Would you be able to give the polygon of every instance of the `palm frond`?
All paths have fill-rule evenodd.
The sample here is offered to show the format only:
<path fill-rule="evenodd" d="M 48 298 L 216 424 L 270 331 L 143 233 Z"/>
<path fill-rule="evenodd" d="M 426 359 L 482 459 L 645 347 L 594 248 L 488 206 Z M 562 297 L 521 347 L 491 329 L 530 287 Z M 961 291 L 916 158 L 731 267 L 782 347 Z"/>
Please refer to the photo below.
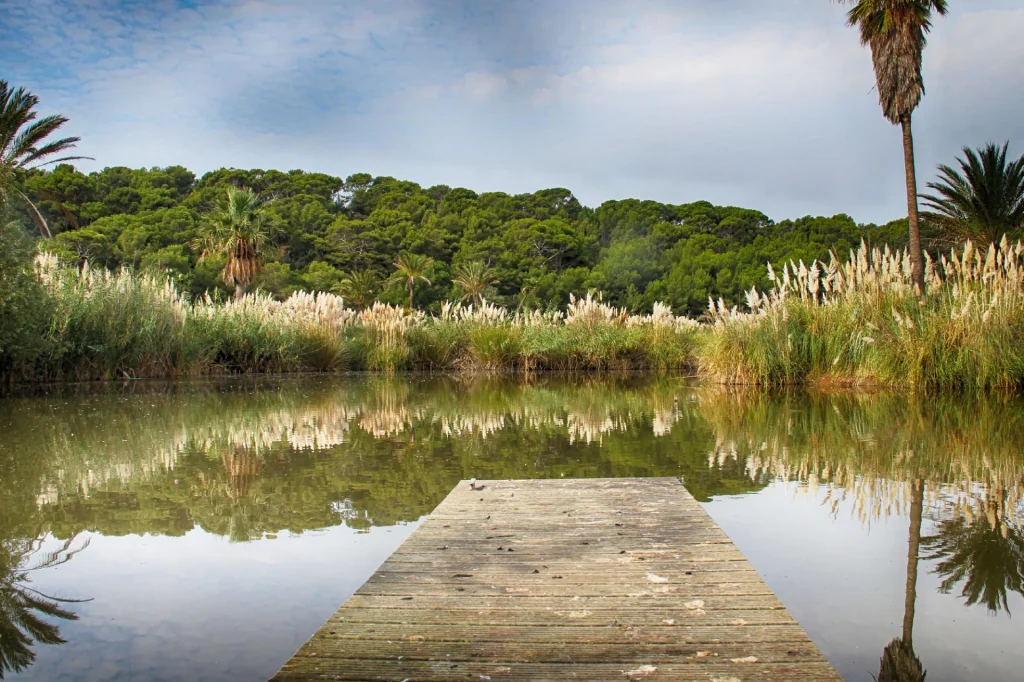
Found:
<path fill-rule="evenodd" d="M 949 9 L 946 0 L 860 0 L 847 13 L 847 24 L 858 29 L 861 43 L 871 49 L 879 100 L 884 115 L 892 123 L 898 123 L 916 108 L 925 92 L 922 71 L 922 56 L 932 24 L 932 14 L 945 15 Z"/>
<path fill-rule="evenodd" d="M 40 100 L 22 88 L 12 89 L 5 80 L 0 80 L 0 199 L 5 203 L 10 193 L 15 193 L 23 200 L 33 221 L 43 236 L 51 236 L 49 229 L 41 213 L 25 194 L 22 185 L 25 170 L 42 167 L 54 163 L 84 159 L 91 157 L 65 155 L 59 158 L 49 158 L 75 147 L 81 138 L 71 137 L 48 141 L 47 139 L 68 122 L 67 118 L 58 114 L 38 118 L 35 109 Z"/>
<path fill-rule="evenodd" d="M 24 192 L 19 189 L 13 190 L 19 195 L 28 210 L 30 216 L 42 235 L 48 238 L 52 237 L 50 230 L 44 217 L 32 201 Z"/>
<path fill-rule="evenodd" d="M 930 210 L 922 214 L 925 219 L 962 239 L 971 238 L 981 241 L 998 242 L 1004 234 L 1024 231 L 1024 156 L 1014 161 L 1007 161 L 1008 142 L 1001 147 L 991 144 L 977 150 L 963 147 L 963 158 L 957 158 L 959 170 L 944 164 L 938 166 L 938 180 L 926 184 L 935 194 L 921 194 L 923 205 Z"/>

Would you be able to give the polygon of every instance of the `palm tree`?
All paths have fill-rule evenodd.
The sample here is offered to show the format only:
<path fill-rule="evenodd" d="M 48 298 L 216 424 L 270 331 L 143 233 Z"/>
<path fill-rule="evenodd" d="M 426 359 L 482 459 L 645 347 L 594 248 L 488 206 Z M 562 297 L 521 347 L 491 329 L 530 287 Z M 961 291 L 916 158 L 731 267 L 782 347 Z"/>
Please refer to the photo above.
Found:
<path fill-rule="evenodd" d="M 201 249 L 200 261 L 212 255 L 225 255 L 227 259 L 222 276 L 227 286 L 235 286 L 235 296 L 239 298 L 261 269 L 270 246 L 270 241 L 274 231 L 274 225 L 267 208 L 269 202 L 261 201 L 257 194 L 249 188 L 232 187 L 227 188 L 225 194 L 206 217 L 205 232 L 196 242 L 195 247 Z"/>
<path fill-rule="evenodd" d="M 917 187 L 911 122 L 913 113 L 925 92 L 922 74 L 923 50 L 926 44 L 926 34 L 930 31 L 932 14 L 946 15 L 947 11 L 947 0 L 859 0 L 847 15 L 849 25 L 859 28 L 861 43 L 871 49 L 879 99 L 885 118 L 893 124 L 901 125 L 902 130 L 908 209 L 909 235 L 909 251 L 914 282 L 921 294 L 925 293 L 924 262 L 921 244 L 917 197 Z"/>
<path fill-rule="evenodd" d="M 412 310 L 414 299 L 414 287 L 417 280 L 425 282 L 430 286 L 431 282 L 426 275 L 434 260 L 428 256 L 417 254 L 403 254 L 393 264 L 397 272 L 392 276 L 392 280 L 404 283 L 409 292 L 409 309 Z"/>
<path fill-rule="evenodd" d="M 57 566 L 66 562 L 89 545 L 88 540 L 78 549 L 71 549 L 74 536 L 66 541 L 57 550 L 44 554 L 38 562 L 33 561 L 40 548 L 44 535 L 40 534 L 33 539 L 0 540 L 0 680 L 6 671 L 20 672 L 30 666 L 37 657 L 31 646 L 36 642 L 44 644 L 64 644 L 57 625 L 44 620 L 41 616 L 75 621 L 78 616 L 60 605 L 64 603 L 77 603 L 85 600 L 60 599 L 48 596 L 28 586 L 32 572 Z"/>
<path fill-rule="evenodd" d="M 374 302 L 380 283 L 379 277 L 374 271 L 364 270 L 355 273 L 343 279 L 338 287 L 338 293 L 358 308 L 366 308 Z"/>
<path fill-rule="evenodd" d="M 0 80 L 0 207 L 6 205 L 12 195 L 21 200 L 42 235 L 47 237 L 51 236 L 47 223 L 38 209 L 19 186 L 27 171 L 55 163 L 92 158 L 81 156 L 63 156 L 59 158 L 49 158 L 75 147 L 80 138 L 70 137 L 47 142 L 47 138 L 69 121 L 66 117 L 59 115 L 47 116 L 37 120 L 37 114 L 34 110 L 40 100 L 22 87 L 12 90 L 6 80 Z"/>
<path fill-rule="evenodd" d="M 495 279 L 493 271 L 479 260 L 455 267 L 453 282 L 465 292 L 460 300 L 472 299 L 479 306 L 484 293 L 489 286 L 497 284 L 499 280 Z"/>
<path fill-rule="evenodd" d="M 1024 155 L 1014 161 L 1007 162 L 1008 141 L 1001 148 L 992 143 L 976 151 L 964 146 L 963 151 L 965 158 L 957 158 L 962 173 L 947 165 L 938 165 L 940 180 L 926 184 L 939 196 L 922 194 L 925 206 L 934 210 L 922 214 L 926 220 L 961 238 L 972 238 L 984 243 L 998 242 L 1004 234 L 1018 231 L 1024 228 Z"/>
<path fill-rule="evenodd" d="M 961 518 L 941 522 L 936 535 L 923 538 L 922 543 L 931 551 L 925 558 L 939 561 L 934 571 L 943 577 L 940 589 L 942 593 L 949 593 L 956 584 L 963 582 L 962 594 L 968 606 L 983 602 L 992 613 L 1002 610 L 1009 612 L 1007 596 L 1010 590 L 1024 595 L 1024 535 L 1020 529 L 1009 523 L 999 514 L 1005 493 L 998 489 L 995 499 L 987 502 L 988 516 L 971 523 Z"/>
<path fill-rule="evenodd" d="M 911 487 L 910 527 L 908 542 L 908 557 L 904 612 L 901 637 L 894 638 L 883 650 L 877 682 L 923 682 L 926 674 L 922 664 L 913 649 L 913 628 L 916 606 L 916 587 L 920 550 L 923 509 L 924 485 L 922 480 L 915 480 L 910 483 Z"/>

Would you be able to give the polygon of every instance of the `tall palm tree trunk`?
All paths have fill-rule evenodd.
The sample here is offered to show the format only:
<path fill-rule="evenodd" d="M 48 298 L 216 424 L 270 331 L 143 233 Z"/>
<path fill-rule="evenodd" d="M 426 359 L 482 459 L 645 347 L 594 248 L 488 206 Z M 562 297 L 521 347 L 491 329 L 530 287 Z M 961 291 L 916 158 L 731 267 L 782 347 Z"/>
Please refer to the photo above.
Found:
<path fill-rule="evenodd" d="M 916 588 L 923 509 L 923 481 L 919 479 L 912 482 L 912 492 L 910 516 L 910 528 L 908 546 L 908 553 L 905 604 L 902 639 L 904 644 L 912 650 L 913 623 L 915 615 L 916 595 Z"/>
<path fill-rule="evenodd" d="M 909 252 L 911 263 L 913 281 L 918 290 L 919 295 L 923 296 L 925 292 L 924 263 L 921 242 L 919 219 L 918 199 L 911 119 L 911 113 L 906 113 L 901 118 L 905 167 L 909 230 Z"/>
<path fill-rule="evenodd" d="M 410 282 L 409 287 L 409 310 L 412 311 L 414 303 L 414 285 Z"/>

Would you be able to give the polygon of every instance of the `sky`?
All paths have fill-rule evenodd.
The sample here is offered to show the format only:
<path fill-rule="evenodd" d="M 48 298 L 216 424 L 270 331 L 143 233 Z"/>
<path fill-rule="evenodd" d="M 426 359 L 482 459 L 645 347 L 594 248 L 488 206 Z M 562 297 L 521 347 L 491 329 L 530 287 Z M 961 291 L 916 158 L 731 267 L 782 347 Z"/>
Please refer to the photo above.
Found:
<path fill-rule="evenodd" d="M 343 176 L 358 172 L 483 191 L 528 192 L 566 186 L 586 205 L 630 197 L 681 204 L 699 200 L 758 209 L 775 219 L 847 213 L 860 222 L 884 222 L 907 214 L 900 129 L 885 121 L 878 106 L 869 52 L 844 22 L 844 6 L 825 0 L 249 0 L 0 0 L 0 76 L 39 95 L 41 112 L 68 115 L 67 133 L 82 137 L 78 152 L 93 157 L 79 168 L 185 166 L 198 174 L 222 167 L 317 171 Z M 915 115 L 914 131 L 920 187 L 935 177 L 936 163 L 953 163 L 962 147 L 1009 141 L 1012 156 L 1024 154 L 1024 11 L 1019 0 L 951 0 L 950 15 L 937 19 L 924 55 L 926 95 Z"/>

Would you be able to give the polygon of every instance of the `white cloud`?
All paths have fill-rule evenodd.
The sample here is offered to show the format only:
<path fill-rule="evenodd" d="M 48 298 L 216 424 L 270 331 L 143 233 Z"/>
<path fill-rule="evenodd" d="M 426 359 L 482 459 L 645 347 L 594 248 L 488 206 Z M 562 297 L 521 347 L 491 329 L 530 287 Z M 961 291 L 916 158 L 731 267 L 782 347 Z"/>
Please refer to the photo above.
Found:
<path fill-rule="evenodd" d="M 35 62 L 19 60 L 10 77 L 42 95 L 45 108 L 70 115 L 69 133 L 83 136 L 81 152 L 97 157 L 96 165 L 152 166 L 180 163 L 200 173 L 220 166 L 302 168 L 341 174 L 364 171 L 486 190 L 530 191 L 551 185 L 568 186 L 587 204 L 628 196 L 681 202 L 703 199 L 761 209 L 778 219 L 812 213 L 848 212 L 862 220 L 882 221 L 901 214 L 905 206 L 899 133 L 883 119 L 877 107 L 870 56 L 844 24 L 841 9 L 816 0 L 780 0 L 771 13 L 750 2 L 690 3 L 565 3 L 555 16 L 516 15 L 513 3 L 489 8 L 504 15 L 473 18 L 478 5 L 404 0 L 290 3 L 279 0 L 239 0 L 182 11 L 173 3 L 146 3 L 134 14 L 119 13 L 100 0 L 75 4 L 58 32 L 51 21 L 61 2 L 38 0 L 17 21 L 38 52 Z M 916 118 L 921 181 L 939 161 L 949 162 L 962 145 L 1024 138 L 1024 79 L 1018 66 L 1024 62 L 1024 10 L 983 10 L 1002 0 L 991 0 L 937 21 L 926 55 L 927 95 Z"/>
<path fill-rule="evenodd" d="M 467 74 L 454 83 L 451 89 L 457 94 L 467 97 L 472 100 L 481 101 L 489 99 L 506 88 L 506 78 L 499 74 L 476 71 Z"/>

